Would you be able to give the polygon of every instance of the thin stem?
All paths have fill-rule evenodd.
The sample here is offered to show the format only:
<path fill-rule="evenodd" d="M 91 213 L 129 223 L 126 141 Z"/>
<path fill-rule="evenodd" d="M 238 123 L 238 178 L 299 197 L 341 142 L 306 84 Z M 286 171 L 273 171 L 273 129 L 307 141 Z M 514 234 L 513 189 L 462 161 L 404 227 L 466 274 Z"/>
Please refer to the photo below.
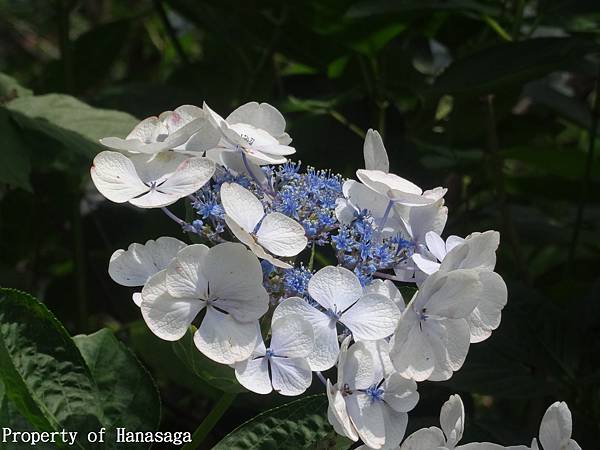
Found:
<path fill-rule="evenodd" d="M 502 219 L 502 228 L 507 237 L 511 247 L 517 270 L 525 281 L 530 283 L 530 275 L 524 263 L 519 237 L 514 226 L 511 212 L 507 202 L 503 169 L 504 165 L 504 161 L 500 151 L 496 125 L 496 121 L 493 95 L 487 95 L 486 100 L 488 139 L 489 159 L 492 174 L 495 184 L 496 195 Z"/>
<path fill-rule="evenodd" d="M 590 126 L 588 130 L 588 152 L 581 187 L 581 191 L 572 238 L 569 250 L 568 264 L 571 271 L 573 268 L 573 263 L 579 238 L 581 228 L 583 221 L 585 207 L 589 193 L 589 186 L 591 179 L 592 168 L 594 160 L 594 153 L 600 114 L 600 65 L 599 63 L 595 86 L 595 96 L 591 114 Z"/>
<path fill-rule="evenodd" d="M 214 427 L 229 408 L 238 394 L 231 393 L 224 393 L 217 403 L 206 417 L 194 432 L 192 437 L 192 441 L 184 445 L 180 450 L 192 450 L 197 449 L 200 443 L 202 443 Z"/>
<path fill-rule="evenodd" d="M 154 6 L 160 19 L 171 42 L 183 65 L 189 65 L 190 63 L 189 59 L 178 38 L 176 31 L 170 22 L 167 13 L 161 0 L 154 0 Z"/>
<path fill-rule="evenodd" d="M 375 272 L 374 275 L 380 278 L 389 279 L 389 280 L 401 282 L 402 280 L 395 276 L 390 274 L 388 274 L 381 272 Z"/>
<path fill-rule="evenodd" d="M 325 378 L 320 371 L 316 371 L 315 373 L 318 378 L 323 384 L 323 385 L 327 386 L 327 382 Z"/>
<path fill-rule="evenodd" d="M 181 226 L 187 225 L 187 222 L 186 222 L 178 217 L 173 213 L 165 207 L 162 207 L 161 210 L 171 219 L 177 223 Z"/>
<path fill-rule="evenodd" d="M 378 236 L 382 232 L 385 225 L 388 219 L 390 213 L 393 206 L 393 201 L 391 200 L 390 199 L 386 207 L 383 217 L 382 217 L 378 226 Z"/>
<path fill-rule="evenodd" d="M 250 176 L 261 189 L 266 193 L 271 196 L 274 196 L 274 192 L 267 186 L 265 186 L 265 184 L 260 182 L 253 172 L 251 168 L 248 160 L 244 151 L 240 149 L 241 154 L 244 165 L 247 171 Z"/>
<path fill-rule="evenodd" d="M 308 264 L 308 270 L 311 271 L 312 271 L 314 266 L 314 262 L 316 250 L 316 244 L 313 242 L 311 249 L 311 252 Z"/>
<path fill-rule="evenodd" d="M 345 126 L 364 140 L 366 136 L 365 131 L 355 124 L 351 122 L 344 116 L 340 113 L 333 109 L 329 109 L 328 112 L 333 118 Z"/>

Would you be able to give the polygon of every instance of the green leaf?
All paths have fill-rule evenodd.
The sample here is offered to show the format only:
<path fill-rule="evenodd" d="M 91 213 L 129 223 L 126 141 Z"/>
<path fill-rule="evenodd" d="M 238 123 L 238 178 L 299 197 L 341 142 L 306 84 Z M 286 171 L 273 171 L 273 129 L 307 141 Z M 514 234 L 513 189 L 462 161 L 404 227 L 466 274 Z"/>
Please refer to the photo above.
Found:
<path fill-rule="evenodd" d="M 354 4 L 346 13 L 346 17 L 356 19 L 369 17 L 378 15 L 403 14 L 410 12 L 429 11 L 441 11 L 439 10 L 454 11 L 460 13 L 476 12 L 494 15 L 498 13 L 499 8 L 483 1 L 467 0 L 406 0 L 402 1 L 396 0 L 369 0 Z"/>
<path fill-rule="evenodd" d="M 102 413 L 97 389 L 86 364 L 74 343 L 58 320 L 39 302 L 29 295 L 13 290 L 0 288 L 0 377 L 4 382 L 8 396 L 23 416 L 37 429 L 45 431 L 65 430 L 87 431 L 98 430 L 102 425 Z M 85 439 L 80 432 L 76 444 L 80 448 L 87 448 Z"/>
<path fill-rule="evenodd" d="M 346 449 L 351 446 L 352 441 L 337 435 L 327 420 L 326 414 L 328 401 L 326 395 L 321 394 L 303 398 L 265 412 L 243 424 L 228 435 L 215 446 L 212 450 L 249 450 L 254 449 L 267 450 L 284 449 L 288 450 L 299 449 Z"/>
<path fill-rule="evenodd" d="M 204 356 L 197 348 L 193 340 L 193 330 L 189 328 L 184 337 L 179 340 L 172 343 L 173 352 L 196 376 L 212 386 L 217 388 L 223 391 L 233 393 L 246 392 L 246 390 L 238 383 L 232 368 L 222 364 L 217 363 Z"/>
<path fill-rule="evenodd" d="M 16 126 L 11 119 L 11 114 L 4 108 L 0 106 L 0 133 L 2 136 L 2 144 L 0 150 L 0 183 L 6 183 L 12 186 L 22 188 L 28 191 L 33 191 L 28 177 L 31 171 L 30 156 L 30 152 L 26 143 L 22 138 L 20 131 Z"/>
<path fill-rule="evenodd" d="M 104 422 L 108 429 L 109 433 L 117 427 L 124 427 L 130 430 L 158 430 L 160 419 L 160 397 L 152 379 L 147 371 L 132 352 L 119 341 L 109 329 L 102 329 L 93 334 L 75 336 L 74 340 L 86 363 L 98 388 L 100 399 L 104 413 Z M 131 446 L 145 448 L 144 444 L 127 444 Z"/>
<path fill-rule="evenodd" d="M 6 388 L 0 379 L 0 423 L 3 427 L 7 427 L 17 431 L 36 431 L 23 417 L 18 411 L 8 397 L 6 393 Z M 3 442 L 2 450 L 23 450 L 23 445 L 19 442 L 13 442 L 9 435 L 6 442 Z M 54 444 L 40 442 L 35 445 L 36 450 L 53 450 L 57 448 Z"/>
<path fill-rule="evenodd" d="M 94 108 L 71 96 L 58 94 L 48 94 L 48 95 L 25 97 L 18 98 L 7 103 L 6 107 L 13 113 L 13 117 L 25 131 L 37 131 L 59 142 L 67 150 L 78 153 L 89 159 L 93 158 L 102 148 L 98 141 L 102 137 L 112 136 L 125 137 L 138 122 L 134 117 L 124 112 Z"/>
<path fill-rule="evenodd" d="M 598 49 L 593 43 L 575 38 L 538 38 L 512 43 L 503 43 L 490 48 L 486 48 L 453 63 L 445 70 L 428 93 L 432 95 L 447 94 L 489 94 L 509 85 L 521 84 L 527 81 L 541 77 L 550 72 L 567 67 L 570 63 L 579 59 L 588 53 Z"/>
<path fill-rule="evenodd" d="M 32 91 L 26 88 L 19 84 L 17 80 L 3 73 L 0 73 L 0 104 L 7 102 L 17 97 L 30 96 L 32 95 Z"/>
<path fill-rule="evenodd" d="M 41 431 L 59 431 L 63 429 L 78 432 L 75 445 L 79 448 L 89 448 L 93 446 L 87 441 L 87 431 L 98 431 L 102 426 L 110 430 L 117 426 L 123 426 L 135 430 L 151 431 L 157 429 L 159 408 L 157 392 L 149 376 L 132 354 L 119 343 L 110 332 L 103 330 L 90 336 L 77 337 L 81 352 L 64 328 L 45 306 L 34 298 L 16 290 L 0 288 L 0 378 L 4 383 L 7 396 L 22 416 L 35 428 Z M 106 448 L 119 448 L 118 444 L 107 439 Z"/>

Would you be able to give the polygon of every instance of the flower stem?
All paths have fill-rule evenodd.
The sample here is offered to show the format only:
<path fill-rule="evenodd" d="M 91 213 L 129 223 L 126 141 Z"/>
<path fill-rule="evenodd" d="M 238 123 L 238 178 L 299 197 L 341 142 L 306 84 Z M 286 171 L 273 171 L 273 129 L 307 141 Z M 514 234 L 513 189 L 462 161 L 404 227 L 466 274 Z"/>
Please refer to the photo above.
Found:
<path fill-rule="evenodd" d="M 193 450 L 197 448 L 209 434 L 220 419 L 230 407 L 237 395 L 237 394 L 225 392 L 210 412 L 194 432 L 192 436 L 192 441 L 184 445 L 180 450 Z"/>
<path fill-rule="evenodd" d="M 178 224 L 182 226 L 186 224 L 186 222 L 178 217 L 165 207 L 162 207 L 161 210 L 170 218 Z"/>
<path fill-rule="evenodd" d="M 325 378 L 320 371 L 316 371 L 315 373 L 318 378 L 323 384 L 323 385 L 327 386 L 327 382 Z"/>

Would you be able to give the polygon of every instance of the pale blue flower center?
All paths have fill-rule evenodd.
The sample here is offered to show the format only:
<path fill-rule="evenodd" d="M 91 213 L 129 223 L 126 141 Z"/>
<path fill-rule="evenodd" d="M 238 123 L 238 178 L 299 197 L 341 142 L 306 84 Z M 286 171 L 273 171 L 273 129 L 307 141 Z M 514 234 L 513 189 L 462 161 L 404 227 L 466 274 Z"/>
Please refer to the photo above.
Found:
<path fill-rule="evenodd" d="M 374 384 L 365 390 L 365 392 L 372 402 L 377 401 L 382 401 L 383 399 L 384 390 L 377 385 Z"/>

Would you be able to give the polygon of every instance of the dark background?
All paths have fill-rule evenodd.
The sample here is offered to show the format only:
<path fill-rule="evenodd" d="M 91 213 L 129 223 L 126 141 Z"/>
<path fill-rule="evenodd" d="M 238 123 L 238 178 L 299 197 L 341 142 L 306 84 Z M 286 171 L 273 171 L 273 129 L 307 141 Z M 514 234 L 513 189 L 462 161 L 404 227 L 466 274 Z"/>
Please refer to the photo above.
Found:
<path fill-rule="evenodd" d="M 464 367 L 449 382 L 420 384 L 421 402 L 409 418 L 409 429 L 437 425 L 439 408 L 451 392 L 461 393 L 469 416 L 464 441 L 487 440 L 503 444 L 529 444 L 548 405 L 557 400 L 566 400 L 574 416 L 574 436 L 584 448 L 594 448 L 600 431 L 600 257 L 599 222 L 600 164 L 598 160 L 598 45 L 600 41 L 600 8 L 597 1 L 342 0 L 320 1 L 139 0 L 37 1 L 0 0 L 0 70 L 38 94 L 67 93 L 93 106 L 125 111 L 141 119 L 183 104 L 208 104 L 224 116 L 246 100 L 268 101 L 285 114 L 299 160 L 349 176 L 362 165 L 362 134 L 370 127 L 380 130 L 390 155 L 392 171 L 426 188 L 445 185 L 450 213 L 445 235 L 496 229 L 503 233 L 497 268 L 510 288 L 501 326 L 487 342 L 473 346 Z M 163 430 L 193 430 L 210 409 L 219 392 L 193 378 L 160 353 L 161 343 L 147 333 L 128 291 L 108 278 L 107 261 L 114 250 L 166 234 L 185 239 L 178 227 L 159 212 L 104 202 L 88 179 L 92 153 L 79 152 L 71 142 L 18 122 L 18 147 L 2 127 L 16 126 L 1 116 L 0 127 L 0 285 L 20 288 L 41 298 L 73 334 L 110 326 L 135 350 L 157 378 L 163 400 Z M 285 398 L 242 394 L 205 444 L 209 446 L 244 420 Z M 18 88 L 2 88 L 0 110 L 18 95 Z"/>

